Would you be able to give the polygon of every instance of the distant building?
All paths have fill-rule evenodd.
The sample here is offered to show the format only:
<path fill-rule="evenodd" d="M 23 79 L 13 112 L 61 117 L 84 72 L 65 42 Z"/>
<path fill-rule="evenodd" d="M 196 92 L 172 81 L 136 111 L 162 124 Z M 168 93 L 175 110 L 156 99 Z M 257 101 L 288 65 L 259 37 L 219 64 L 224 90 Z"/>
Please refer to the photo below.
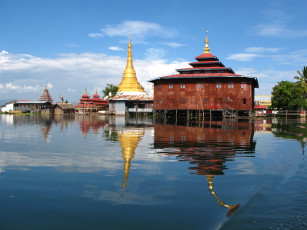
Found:
<path fill-rule="evenodd" d="M 52 107 L 52 103 L 48 101 L 40 101 L 22 100 L 18 100 L 14 102 L 13 111 L 17 112 L 28 113 L 44 113 L 49 114 Z"/>
<path fill-rule="evenodd" d="M 144 89 L 137 80 L 136 73 L 133 66 L 132 52 L 132 48 L 131 39 L 129 39 L 128 50 L 127 64 L 123 76 L 122 80 L 119 85 L 117 94 L 113 97 L 109 99 L 110 104 L 109 109 L 111 114 L 119 115 L 138 114 L 143 113 L 147 114 L 153 112 L 153 97 L 147 94 Z"/>
<path fill-rule="evenodd" d="M 101 99 L 97 92 L 97 89 L 92 99 L 87 93 L 87 91 L 85 88 L 85 92 L 79 100 L 78 106 L 77 104 L 75 107 L 77 113 L 89 113 L 101 111 L 107 109 L 109 105 L 109 101 L 107 100 Z"/>
<path fill-rule="evenodd" d="M 54 105 L 52 110 L 53 112 L 53 114 L 58 115 L 70 114 L 74 114 L 75 112 L 75 107 L 70 103 L 58 103 Z"/>
<path fill-rule="evenodd" d="M 16 100 L 8 102 L 1 106 L 1 111 L 7 113 L 16 113 L 20 112 L 25 113 L 44 113 L 48 114 L 51 113 L 53 99 L 52 99 L 46 86 L 39 100 Z"/>
<path fill-rule="evenodd" d="M 237 74 L 230 68 L 223 65 L 216 56 L 213 55 L 209 52 L 208 39 L 206 35 L 204 53 L 194 58 L 198 61 L 190 63 L 191 68 L 177 69 L 178 74 L 160 77 L 149 81 L 154 83 L 154 109 L 156 114 L 182 116 L 189 117 L 191 113 L 195 116 L 209 116 L 213 115 L 228 116 L 249 115 L 253 113 L 254 105 L 254 89 L 258 87 L 258 82 L 256 78 L 244 76 Z"/>
<path fill-rule="evenodd" d="M 48 88 L 47 90 L 47 86 L 46 86 L 41 96 L 39 101 L 47 101 L 53 103 L 53 100 L 50 94 L 49 93 Z"/>
<path fill-rule="evenodd" d="M 1 112 L 6 113 L 13 112 L 14 110 L 14 104 L 16 101 L 15 99 L 14 101 L 10 101 L 1 106 Z"/>

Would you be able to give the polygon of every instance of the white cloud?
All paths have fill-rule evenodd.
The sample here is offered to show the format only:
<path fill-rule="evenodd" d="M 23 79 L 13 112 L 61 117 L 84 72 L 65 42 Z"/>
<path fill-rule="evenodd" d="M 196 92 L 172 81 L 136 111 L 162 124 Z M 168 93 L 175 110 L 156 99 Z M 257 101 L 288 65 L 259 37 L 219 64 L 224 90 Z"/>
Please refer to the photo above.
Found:
<path fill-rule="evenodd" d="M 70 43 L 68 44 L 66 44 L 64 45 L 70 48 L 75 48 L 80 46 L 78 44 Z"/>
<path fill-rule="evenodd" d="M 236 70 L 236 73 L 242 75 L 251 77 L 255 77 L 258 79 L 259 85 L 259 89 L 256 89 L 256 94 L 264 94 L 266 95 L 271 93 L 272 89 L 278 82 L 287 80 L 288 81 L 294 81 L 293 76 L 297 75 L 296 74 L 296 70 L 282 71 L 270 69 L 266 70 L 261 70 L 261 71 L 251 68 L 244 68 Z"/>
<path fill-rule="evenodd" d="M 300 50 L 294 51 L 290 53 L 284 54 L 280 54 L 272 55 L 271 58 L 281 64 L 286 65 L 298 65 L 296 64 L 306 65 L 307 61 L 307 49 L 302 49 L 304 50 Z"/>
<path fill-rule="evenodd" d="M 17 93 L 32 92 L 38 92 L 42 90 L 43 88 L 42 86 L 38 85 L 30 86 L 32 85 L 18 85 L 11 82 L 3 84 L 0 84 L 0 89 L 2 89 L 4 94 L 4 92 L 13 91 Z"/>
<path fill-rule="evenodd" d="M 245 52 L 250 53 L 259 53 L 272 52 L 276 52 L 280 51 L 280 48 L 273 48 L 257 47 L 249 47 L 245 49 Z"/>
<path fill-rule="evenodd" d="M 114 37 L 114 36 L 127 37 L 130 33 L 132 37 L 137 39 L 138 40 L 143 40 L 148 36 L 156 36 L 166 38 L 171 38 L 176 36 L 177 32 L 174 28 L 170 28 L 164 27 L 156 23 L 149 22 L 143 21 L 129 20 L 131 21 L 125 21 L 120 24 L 114 25 L 106 25 L 101 29 L 101 33 L 93 33 L 89 34 L 89 36 L 95 38 L 105 36 L 103 35 Z"/>
<path fill-rule="evenodd" d="M 158 48 L 160 49 L 154 48 L 150 48 L 148 49 L 147 49 L 145 54 L 146 58 L 147 59 L 152 60 L 161 59 L 165 54 L 166 53 L 164 49 Z"/>
<path fill-rule="evenodd" d="M 92 38 L 97 38 L 105 36 L 101 33 L 91 33 L 87 35 Z"/>
<path fill-rule="evenodd" d="M 108 48 L 111 50 L 116 51 L 123 51 L 124 49 L 116 46 L 112 46 Z"/>
<path fill-rule="evenodd" d="M 175 48 L 183 46 L 182 44 L 174 42 L 164 42 L 166 43 L 162 43 L 170 47 Z"/>
<path fill-rule="evenodd" d="M 252 61 L 256 58 L 259 57 L 263 56 L 262 55 L 250 53 L 240 53 L 236 54 L 233 54 L 227 57 L 226 59 L 228 59 L 240 61 Z"/>
<path fill-rule="evenodd" d="M 52 89 L 51 96 L 58 99 L 60 95 L 72 102 L 77 101 L 86 88 L 95 92 L 96 89 L 100 91 L 108 84 L 118 85 L 121 81 L 126 64 L 126 57 L 112 56 L 108 56 L 102 53 L 62 54 L 55 58 L 41 58 L 23 54 L 13 54 L 6 52 L 0 52 L 0 89 L 0 98 L 6 99 L 37 99 L 48 81 L 47 88 Z M 150 56 L 153 58 L 142 60 L 134 59 L 134 65 L 139 82 L 144 86 L 148 93 L 152 90 L 152 84 L 147 81 L 160 76 L 176 73 L 175 69 L 187 66 L 187 62 L 183 61 L 179 62 L 168 62 L 168 60 L 162 60 L 158 58 L 163 56 L 163 50 L 151 50 L 152 54 L 157 54 Z M 28 94 L 22 93 L 27 92 Z"/>
<path fill-rule="evenodd" d="M 76 89 L 74 89 L 68 88 L 67 91 L 72 93 L 76 92 Z"/>

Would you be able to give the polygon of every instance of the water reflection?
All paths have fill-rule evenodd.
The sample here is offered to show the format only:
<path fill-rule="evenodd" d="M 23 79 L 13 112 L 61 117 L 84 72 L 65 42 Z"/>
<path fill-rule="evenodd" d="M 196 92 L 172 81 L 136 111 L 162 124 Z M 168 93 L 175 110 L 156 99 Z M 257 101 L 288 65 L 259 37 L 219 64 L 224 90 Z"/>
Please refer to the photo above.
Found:
<path fill-rule="evenodd" d="M 122 150 L 122 157 L 124 160 L 124 178 L 122 186 L 123 190 L 122 195 L 122 200 L 123 198 L 125 189 L 127 184 L 131 162 L 134 157 L 137 146 L 141 139 L 144 134 L 144 130 L 140 128 L 141 129 L 133 128 L 128 128 L 119 132 L 118 137 Z"/>
<path fill-rule="evenodd" d="M 248 122 L 216 121 L 208 121 L 203 123 L 193 124 L 196 126 L 182 126 L 166 124 L 155 124 L 154 127 L 155 134 L 154 141 L 154 147 L 160 149 L 159 152 L 169 155 L 173 155 L 183 161 L 189 161 L 192 166 L 189 167 L 192 174 L 204 175 L 207 177 L 209 192 L 216 198 L 219 205 L 228 208 L 227 216 L 231 215 L 239 208 L 240 204 L 227 204 L 220 199 L 213 189 L 214 185 L 213 182 L 214 176 L 223 175 L 227 167 L 225 163 L 228 161 L 233 161 L 235 157 L 241 156 L 250 157 L 254 156 L 256 142 L 253 141 L 254 129 L 254 122 Z"/>

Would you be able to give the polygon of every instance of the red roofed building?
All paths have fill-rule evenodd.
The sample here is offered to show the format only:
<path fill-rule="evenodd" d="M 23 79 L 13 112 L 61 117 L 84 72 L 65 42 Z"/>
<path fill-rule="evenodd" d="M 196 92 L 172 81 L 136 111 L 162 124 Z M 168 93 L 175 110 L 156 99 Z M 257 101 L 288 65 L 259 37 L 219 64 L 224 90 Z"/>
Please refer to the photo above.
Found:
<path fill-rule="evenodd" d="M 80 102 L 75 106 L 78 113 L 88 113 L 102 111 L 107 109 L 109 105 L 109 101 L 107 100 L 101 99 L 97 92 L 97 90 L 91 99 L 89 95 L 88 96 L 85 88 L 85 92 L 79 100 Z"/>
<path fill-rule="evenodd" d="M 189 117 L 191 113 L 197 116 L 209 116 L 213 115 L 230 116 L 247 115 L 252 114 L 254 107 L 254 88 L 258 88 L 258 82 L 256 78 L 244 76 L 237 74 L 230 68 L 223 65 L 218 58 L 209 52 L 208 39 L 206 36 L 204 53 L 196 57 L 196 62 L 189 63 L 190 68 L 177 69 L 178 74 L 160 77 L 149 81 L 154 83 L 154 109 L 157 114 L 185 116 Z"/>

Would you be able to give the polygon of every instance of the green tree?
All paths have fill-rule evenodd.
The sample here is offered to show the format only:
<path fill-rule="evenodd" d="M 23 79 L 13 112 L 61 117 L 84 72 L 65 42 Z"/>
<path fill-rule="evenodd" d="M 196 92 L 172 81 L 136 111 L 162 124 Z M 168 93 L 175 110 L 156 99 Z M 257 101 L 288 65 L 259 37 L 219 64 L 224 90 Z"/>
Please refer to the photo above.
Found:
<path fill-rule="evenodd" d="M 303 109 L 307 110 L 307 100 L 305 96 L 303 88 L 299 85 L 293 82 L 286 81 L 282 81 L 277 84 L 277 85 L 273 87 L 272 98 L 272 108 L 284 109 L 291 110 Z"/>
<path fill-rule="evenodd" d="M 299 84 L 303 89 L 306 97 L 307 91 L 307 66 L 304 66 L 302 70 L 302 72 L 298 71 L 297 70 L 298 76 L 294 76 L 294 80 L 295 79 L 297 80 L 297 84 Z"/>
<path fill-rule="evenodd" d="M 104 97 L 109 96 L 113 97 L 114 96 L 116 95 L 118 88 L 119 87 L 112 85 L 114 84 L 107 84 L 107 85 L 103 91 L 102 89 L 102 91 L 104 95 Z"/>

